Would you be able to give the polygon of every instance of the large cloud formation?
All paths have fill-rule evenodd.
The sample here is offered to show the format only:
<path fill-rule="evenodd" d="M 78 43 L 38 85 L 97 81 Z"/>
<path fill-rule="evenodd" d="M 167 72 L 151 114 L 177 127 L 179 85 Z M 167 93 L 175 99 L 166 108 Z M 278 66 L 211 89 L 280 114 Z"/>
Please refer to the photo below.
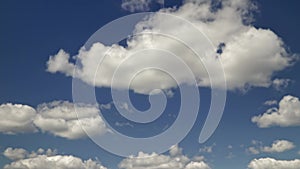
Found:
<path fill-rule="evenodd" d="M 83 160 L 77 157 L 70 155 L 57 155 L 57 152 L 50 149 L 46 151 L 42 149 L 30 153 L 23 149 L 19 148 L 7 148 L 3 154 L 10 159 L 14 161 L 4 166 L 4 169 L 41 169 L 39 168 L 48 169 L 100 169 L 107 169 L 98 161 L 94 161 L 90 159 L 86 160 Z M 191 159 L 188 157 L 182 154 L 182 149 L 176 145 L 171 148 L 168 155 L 160 155 L 155 153 L 147 154 L 140 152 L 138 156 L 132 156 L 124 159 L 119 163 L 118 168 L 123 169 L 211 169 L 205 161 L 203 156 L 196 156 Z"/>
<path fill-rule="evenodd" d="M 251 13 L 256 8 L 249 0 L 231 0 L 217 1 L 222 4 L 220 8 L 216 8 L 214 4 L 210 1 L 206 0 L 200 1 L 190 0 L 184 2 L 182 6 L 178 8 L 161 9 L 160 12 L 181 17 L 192 23 L 202 32 L 208 37 L 215 46 L 215 53 L 202 57 L 206 61 L 207 67 L 218 68 L 216 55 L 222 63 L 224 68 L 228 89 L 233 90 L 244 90 L 253 87 L 264 87 L 277 86 L 278 81 L 283 81 L 281 78 L 274 77 L 274 73 L 283 70 L 291 65 L 294 57 L 285 50 L 283 41 L 274 32 L 269 29 L 257 28 L 249 24 L 253 19 Z M 177 86 L 173 79 L 163 72 L 150 69 L 144 70 L 133 79 L 132 78 L 134 70 L 140 70 L 145 62 L 159 65 L 164 62 L 159 54 L 150 56 L 145 59 L 136 59 L 143 56 L 143 52 L 138 53 L 140 56 L 133 59 L 129 59 L 142 49 L 149 49 L 154 48 L 169 51 L 176 55 L 185 62 L 194 74 L 198 82 L 198 86 L 210 87 L 210 79 L 220 83 L 215 86 L 223 86 L 220 81 L 220 74 L 214 74 L 209 77 L 205 69 L 198 58 L 186 47 L 173 39 L 158 35 L 153 33 L 167 32 L 178 37 L 184 37 L 186 41 L 193 45 L 192 49 L 202 49 L 201 45 L 207 42 L 198 41 L 197 35 L 194 31 L 190 31 L 190 27 L 180 22 L 173 19 L 165 19 L 160 13 L 155 13 L 154 15 L 136 25 L 134 33 L 143 35 L 135 36 L 127 40 L 127 47 L 116 44 L 111 46 L 106 46 L 101 43 L 96 43 L 89 49 L 82 47 L 79 51 L 78 55 L 74 56 L 81 64 L 80 68 L 73 74 L 75 66 L 70 59 L 70 55 L 61 49 L 57 54 L 50 57 L 47 63 L 47 71 L 53 73 L 60 72 L 68 76 L 72 76 L 80 79 L 88 84 L 100 87 L 111 87 L 111 84 L 114 71 L 118 69 L 118 66 L 122 65 L 123 75 L 121 79 L 117 79 L 114 87 L 122 89 L 127 89 L 126 82 L 132 80 L 130 88 L 136 92 L 141 93 L 148 94 L 154 89 L 168 89 Z M 192 81 L 186 76 L 182 70 L 172 64 L 165 63 L 172 72 L 180 77 L 178 84 L 190 83 Z M 99 61 L 103 58 L 104 54 L 107 55 L 98 66 Z"/>
<path fill-rule="evenodd" d="M 99 114 L 99 110 L 97 106 L 93 105 L 83 104 L 76 104 L 76 112 L 75 109 L 75 104 L 67 101 L 52 101 L 54 102 L 40 104 L 36 109 L 26 105 L 16 104 L 16 105 L 8 103 L 0 105 L 0 132 L 7 134 L 13 134 L 29 132 L 35 132 L 39 130 L 50 133 L 54 135 L 70 139 L 74 139 L 83 138 L 87 136 L 83 128 L 90 134 L 100 135 L 108 131 L 106 127 L 105 123 Z"/>
<path fill-rule="evenodd" d="M 269 109 L 264 113 L 260 115 L 252 117 L 252 121 L 253 123 L 257 123 L 258 127 L 262 128 L 266 128 L 274 126 L 288 127 L 291 126 L 300 126 L 300 103 L 299 98 L 295 97 L 296 96 L 287 95 L 282 98 L 279 103 L 278 108 L 277 107 L 273 107 Z"/>
<path fill-rule="evenodd" d="M 261 158 L 259 159 L 255 159 L 250 162 L 248 166 L 249 169 L 299 169 L 300 164 L 300 160 L 299 159 L 291 160 L 278 160 L 271 158 Z"/>
<path fill-rule="evenodd" d="M 151 169 L 175 169 L 173 168 L 180 169 L 210 169 L 209 165 L 205 162 L 203 160 L 204 158 L 200 156 L 201 157 L 194 157 L 194 159 L 190 159 L 190 158 L 182 154 L 182 149 L 177 146 L 173 146 L 170 150 L 169 155 L 161 155 L 154 153 L 150 154 L 146 154 L 141 152 L 136 157 L 132 156 L 123 160 L 119 165 L 119 169 L 140 169 L 144 168 Z"/>

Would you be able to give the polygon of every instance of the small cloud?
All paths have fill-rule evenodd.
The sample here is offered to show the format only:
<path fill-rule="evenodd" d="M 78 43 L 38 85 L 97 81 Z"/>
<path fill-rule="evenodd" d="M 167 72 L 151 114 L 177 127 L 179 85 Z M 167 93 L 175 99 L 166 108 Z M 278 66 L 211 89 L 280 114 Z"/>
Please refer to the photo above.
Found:
<path fill-rule="evenodd" d="M 260 151 L 254 147 L 250 147 L 245 151 L 251 154 L 255 154 L 255 155 L 260 153 Z"/>
<path fill-rule="evenodd" d="M 278 107 L 273 107 L 267 110 L 267 111 L 260 115 L 252 117 L 251 121 L 256 124 L 261 128 L 266 128 L 274 126 L 286 127 L 295 126 L 300 126 L 300 103 L 299 98 L 294 96 L 289 95 L 285 95 L 280 101 L 278 105 Z"/>
<path fill-rule="evenodd" d="M 251 154 L 269 153 L 280 153 L 291 150 L 291 149 L 295 148 L 295 147 L 294 143 L 286 140 L 276 140 L 274 141 L 273 141 L 272 145 L 268 146 L 264 146 L 263 147 L 262 142 L 257 141 L 253 141 L 252 144 L 254 145 L 248 148 L 247 148 L 246 152 L 250 153 Z"/>
<path fill-rule="evenodd" d="M 119 127 L 123 127 L 128 126 L 133 128 L 134 126 L 134 125 L 128 122 L 115 122 L 115 126 Z"/>
<path fill-rule="evenodd" d="M 132 12 L 141 12 L 150 11 L 151 5 L 151 4 L 155 3 L 163 5 L 164 4 L 164 0 L 122 0 L 122 2 L 121 7 L 125 10 Z"/>
<path fill-rule="evenodd" d="M 278 91 L 281 91 L 288 87 L 289 83 L 290 85 L 291 80 L 289 79 L 279 79 L 277 78 L 273 80 L 273 84 L 272 84 L 274 88 Z"/>
<path fill-rule="evenodd" d="M 217 145 L 214 143 L 213 145 L 209 146 L 205 146 L 199 149 L 199 152 L 206 153 L 212 153 L 213 152 L 213 148 Z"/>
<path fill-rule="evenodd" d="M 268 100 L 264 102 L 264 105 L 268 106 L 275 105 L 278 103 L 277 100 Z"/>

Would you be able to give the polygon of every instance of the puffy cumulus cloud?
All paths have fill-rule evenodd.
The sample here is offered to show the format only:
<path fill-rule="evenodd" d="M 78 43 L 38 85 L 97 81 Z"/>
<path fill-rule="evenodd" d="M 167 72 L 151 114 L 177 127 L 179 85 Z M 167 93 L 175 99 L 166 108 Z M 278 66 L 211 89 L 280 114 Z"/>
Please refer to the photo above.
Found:
<path fill-rule="evenodd" d="M 3 153 L 4 156 L 11 160 L 15 161 L 27 158 L 32 158 L 36 157 L 40 155 L 53 156 L 57 154 L 57 150 L 55 150 L 49 149 L 45 150 L 41 148 L 40 147 L 37 151 L 33 151 L 30 153 L 26 150 L 22 148 L 14 148 L 8 147 Z"/>
<path fill-rule="evenodd" d="M 106 127 L 105 123 L 99 114 L 99 110 L 98 106 L 94 105 L 82 104 L 77 104 L 71 103 L 67 101 L 54 101 L 49 103 L 45 103 L 38 105 L 36 109 L 26 105 L 17 104 L 13 104 L 9 103 L 0 105 L 0 132 L 7 134 L 12 134 L 41 131 L 50 133 L 54 135 L 70 139 L 74 139 L 83 138 L 87 136 L 86 132 L 92 135 L 99 135 L 103 134 L 109 130 Z M 74 110 L 76 105 L 76 111 Z"/>
<path fill-rule="evenodd" d="M 42 169 L 40 168 L 47 169 L 97 169 L 107 169 L 98 162 L 91 160 L 92 159 L 84 160 L 80 159 L 80 158 L 69 155 L 70 156 L 64 155 L 66 156 L 60 155 L 51 156 L 43 155 L 39 155 L 39 156 L 32 158 L 23 159 L 16 161 L 13 162 L 4 166 L 4 169 Z"/>
<path fill-rule="evenodd" d="M 33 151 L 30 153 L 24 149 L 20 148 L 7 148 L 4 152 L 3 154 L 8 158 L 14 161 L 4 166 L 4 169 L 42 169 L 40 168 L 47 169 L 106 169 L 106 167 L 102 166 L 100 162 L 91 160 L 92 159 L 84 160 L 83 160 L 77 157 L 75 157 L 71 155 L 57 155 L 57 151 L 55 150 L 49 149 L 45 150 L 41 148 L 36 151 Z"/>
<path fill-rule="evenodd" d="M 101 43 L 96 43 L 92 45 L 90 49 L 81 48 L 75 58 L 81 63 L 74 75 L 72 70 L 75 66 L 70 59 L 70 55 L 61 50 L 58 54 L 51 56 L 47 64 L 49 72 L 53 73 L 60 72 L 68 76 L 72 76 L 80 79 L 88 84 L 100 87 L 111 87 L 113 74 L 121 64 L 123 76 L 115 81 L 115 88 L 123 89 L 127 89 L 127 82 L 132 80 L 130 88 L 138 93 L 148 94 L 154 89 L 169 89 L 177 86 L 173 79 L 168 76 L 165 72 L 149 69 L 144 70 L 135 76 L 136 70 L 140 70 L 150 63 L 153 65 L 161 65 L 164 61 L 163 56 L 166 53 L 155 52 L 150 55 L 145 52 L 141 52 L 142 49 L 150 49 L 154 48 L 169 51 L 184 61 L 194 74 L 198 82 L 198 86 L 210 87 L 210 80 L 217 82 L 216 86 L 222 87 L 223 83 L 220 80 L 220 74 L 214 73 L 208 75 L 199 58 L 188 48 L 181 43 L 173 39 L 158 35 L 155 33 L 167 33 L 172 36 L 182 38 L 196 51 L 202 51 L 206 52 L 207 48 L 200 44 L 206 44 L 202 38 L 198 39 L 198 34 L 180 20 L 168 19 L 160 12 L 177 16 L 185 19 L 191 23 L 208 37 L 215 46 L 215 53 L 209 54 L 202 56 L 205 61 L 205 66 L 215 69 L 219 69 L 218 60 L 221 61 L 225 72 L 228 90 L 246 90 L 252 87 L 268 87 L 280 84 L 284 81 L 274 77 L 274 73 L 285 69 L 293 64 L 295 57 L 285 50 L 283 41 L 274 32 L 269 29 L 257 28 L 248 23 L 252 20 L 251 12 L 256 8 L 249 0 L 231 0 L 217 1 L 222 4 L 220 8 L 215 9 L 213 2 L 208 0 L 200 1 L 191 0 L 184 2 L 182 6 L 178 8 L 171 8 L 163 9 L 137 24 L 133 32 L 140 35 L 128 39 L 126 47 L 115 44 L 111 46 L 106 46 Z M 193 79 L 188 77 L 185 72 L 179 69 L 177 65 L 166 62 L 168 69 L 178 76 L 178 84 L 185 84 L 183 83 L 191 84 Z M 97 62 L 102 61 L 99 66 Z M 140 57 L 137 57 L 136 51 Z"/>
<path fill-rule="evenodd" d="M 250 162 L 248 166 L 249 169 L 283 169 L 299 169 L 300 164 L 300 160 L 298 159 L 287 161 L 289 160 L 278 160 L 271 158 L 262 158 L 258 159 L 255 159 Z"/>
<path fill-rule="evenodd" d="M 246 151 L 251 154 L 259 154 L 263 152 L 264 153 L 279 153 L 287 151 L 292 149 L 296 147 L 295 146 L 294 143 L 287 140 L 275 140 L 272 144 L 271 146 L 263 146 L 263 143 L 258 141 L 251 143 L 254 145 L 246 149 Z"/>
<path fill-rule="evenodd" d="M 121 169 L 140 169 L 144 168 L 151 169 L 175 169 L 173 168 L 180 169 L 210 169 L 209 165 L 207 164 L 203 161 L 203 157 L 196 157 L 192 160 L 186 156 L 182 154 L 182 149 L 177 146 L 173 146 L 170 151 L 170 155 L 161 155 L 154 153 L 150 154 L 146 154 L 141 152 L 136 157 L 132 156 L 127 158 L 120 162 L 119 167 Z"/>
<path fill-rule="evenodd" d="M 76 105 L 76 112 L 74 103 L 71 103 L 67 101 L 53 101 L 55 102 L 40 104 L 37 109 L 38 113 L 33 123 L 38 127 L 44 132 L 48 132 L 54 135 L 70 139 L 75 139 L 82 138 L 87 136 L 85 131 L 90 134 L 94 134 L 96 135 L 105 133 L 107 130 L 105 123 L 99 115 L 99 111 L 98 107 L 94 105 L 80 104 Z"/>
<path fill-rule="evenodd" d="M 163 4 L 164 2 L 164 0 L 122 0 L 122 2 L 121 7 L 125 10 L 132 12 L 141 11 L 149 11 L 150 9 L 151 3 L 155 2 L 154 1 L 159 4 Z"/>
<path fill-rule="evenodd" d="M 31 132 L 36 132 L 37 130 L 33 123 L 36 114 L 36 110 L 35 109 L 31 107 L 26 105 L 16 104 L 7 103 L 5 104 L 0 105 L 0 131 L 1 133 L 10 134 L 24 133 Z"/>
<path fill-rule="evenodd" d="M 282 98 L 279 103 L 278 107 L 279 108 L 275 107 L 269 109 L 264 113 L 260 115 L 252 117 L 252 119 L 251 119 L 253 123 L 257 123 L 258 127 L 262 128 L 266 128 L 274 126 L 288 127 L 291 126 L 300 126 L 300 103 L 299 98 L 289 95 L 287 95 Z"/>
<path fill-rule="evenodd" d="M 276 140 L 276 142 L 275 140 L 271 146 L 268 146 L 262 147 L 262 151 L 265 152 L 270 153 L 274 153 L 278 152 L 278 153 L 290 150 L 294 148 L 295 148 L 294 142 L 293 144 L 292 142 L 285 140 Z"/>
<path fill-rule="evenodd" d="M 22 148 L 18 148 L 14 149 L 12 148 L 8 148 L 4 151 L 3 155 L 8 158 L 12 160 L 16 160 L 23 159 L 27 156 L 28 152 L 26 150 Z"/>

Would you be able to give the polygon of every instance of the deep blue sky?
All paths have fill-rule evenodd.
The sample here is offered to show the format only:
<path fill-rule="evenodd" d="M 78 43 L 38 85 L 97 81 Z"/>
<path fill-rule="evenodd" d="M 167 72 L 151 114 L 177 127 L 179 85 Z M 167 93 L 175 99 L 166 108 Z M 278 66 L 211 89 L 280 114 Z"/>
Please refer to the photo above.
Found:
<path fill-rule="evenodd" d="M 45 71 L 49 55 L 54 55 L 61 48 L 72 54 L 76 54 L 78 50 L 94 32 L 107 23 L 130 13 L 121 9 L 119 0 L 100 0 L 96 1 L 70 0 L 63 1 L 59 0 L 30 0 L 26 1 L 6 0 L 0 0 L 0 80 L 1 84 L 0 91 L 0 104 L 9 102 L 26 104 L 34 107 L 41 103 L 56 100 L 72 100 L 72 79 L 60 74 L 51 74 Z M 239 148 L 240 144 L 250 145 L 251 140 L 256 139 L 269 143 L 277 139 L 285 138 L 291 140 L 300 147 L 299 127 L 259 129 L 255 124 L 251 123 L 251 116 L 264 112 L 267 108 L 261 104 L 268 99 L 279 99 L 288 93 L 300 98 L 299 80 L 300 65 L 297 64 L 279 74 L 287 78 L 294 79 L 293 83 L 284 91 L 278 92 L 273 89 L 265 89 L 255 88 L 246 93 L 234 92 L 229 92 L 223 118 L 216 132 L 205 145 L 209 146 L 216 143 L 215 152 L 211 154 L 205 154 L 209 160 L 213 161 L 213 168 L 220 169 L 244 168 L 254 156 L 245 154 L 245 148 Z M 30 150 L 35 150 L 40 147 L 57 149 L 61 152 L 78 156 L 86 159 L 98 157 L 105 166 L 115 168 L 121 158 L 106 152 L 97 147 L 93 142 L 87 139 L 81 140 L 67 140 L 47 134 L 25 134 L 13 136 L 0 134 L 0 150 L 2 151 L 7 147 L 23 147 Z M 300 24 L 299 20 L 300 12 L 300 1 L 296 0 L 283 1 L 279 0 L 258 0 L 259 10 L 254 25 L 258 27 L 269 28 L 281 37 L 292 53 L 300 53 Z M 184 141 L 180 144 L 188 155 L 202 154 L 197 151 L 202 145 L 198 145 L 197 138 L 205 115 L 200 115 L 197 124 Z M 294 159 L 299 148 L 292 151 L 272 156 L 286 159 Z M 234 145 L 233 153 L 237 157 L 230 159 L 224 158 L 228 153 L 227 145 Z M 0 166 L 8 162 L 7 158 L 0 156 Z M 203 89 L 203 95 L 209 92 Z M 167 0 L 166 6 L 170 5 Z M 172 4 L 180 3 L 176 1 Z M 203 109 L 207 109 L 204 105 Z"/>

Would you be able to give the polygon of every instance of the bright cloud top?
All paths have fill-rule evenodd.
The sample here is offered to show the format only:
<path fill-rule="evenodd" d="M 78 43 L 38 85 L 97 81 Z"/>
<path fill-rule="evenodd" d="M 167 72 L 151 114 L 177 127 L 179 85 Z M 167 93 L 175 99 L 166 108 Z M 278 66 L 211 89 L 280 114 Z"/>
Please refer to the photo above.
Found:
<path fill-rule="evenodd" d="M 252 117 L 252 121 L 253 123 L 257 123 L 258 127 L 262 128 L 266 128 L 274 126 L 288 127 L 291 126 L 300 126 L 300 103 L 299 98 L 295 97 L 296 96 L 287 95 L 282 98 L 279 103 L 278 107 L 274 107 L 269 109 L 264 113 L 260 115 Z"/>
<path fill-rule="evenodd" d="M 261 158 L 259 159 L 255 159 L 250 162 L 248 166 L 249 169 L 283 169 L 298 169 L 300 165 L 300 161 L 299 159 L 291 160 L 278 160 L 271 158 Z"/>
<path fill-rule="evenodd" d="M 262 142 L 257 142 L 257 140 L 255 145 L 250 147 L 246 150 L 252 154 L 258 154 L 262 152 L 265 153 L 281 153 L 287 151 L 288 151 L 295 148 L 296 147 L 293 142 L 291 142 L 287 140 L 275 140 L 272 144 L 271 146 L 264 146 L 263 147 Z"/>
<path fill-rule="evenodd" d="M 241 90 L 245 90 L 252 87 L 266 87 L 273 86 L 283 79 L 273 78 L 274 73 L 283 70 L 292 64 L 293 58 L 285 49 L 282 41 L 275 33 L 268 29 L 256 28 L 248 23 L 252 20 L 251 13 L 255 6 L 248 1 L 242 0 L 229 0 L 221 1 L 222 5 L 221 9 L 213 9 L 212 5 L 210 1 L 185 1 L 185 3 L 177 9 L 173 8 L 163 9 L 160 12 L 177 16 L 183 18 L 192 23 L 202 32 L 208 37 L 215 46 L 215 53 L 203 56 L 206 66 L 218 69 L 218 60 L 222 62 L 225 72 L 228 89 L 233 90 L 237 89 Z M 111 87 L 113 74 L 121 64 L 123 68 L 123 75 L 121 79 L 117 79 L 114 87 L 122 89 L 127 89 L 126 82 L 132 80 L 131 89 L 138 93 L 148 94 L 154 89 L 167 89 L 178 86 L 173 79 L 163 72 L 151 69 L 145 70 L 133 79 L 131 78 L 134 70 L 139 69 L 145 64 L 144 62 L 160 65 L 163 61 L 159 55 L 154 55 L 145 59 L 129 59 L 136 55 L 136 51 L 141 58 L 144 53 L 140 52 L 143 49 L 160 49 L 172 52 L 186 63 L 195 76 L 198 82 L 198 86 L 209 87 L 211 79 L 219 83 L 215 86 L 223 87 L 220 81 L 220 74 L 214 74 L 209 77 L 199 58 L 192 53 L 189 49 L 174 39 L 152 34 L 150 33 L 160 33 L 167 32 L 178 37 L 184 37 L 191 44 L 190 48 L 204 51 L 199 44 L 203 44 L 207 42 L 198 41 L 197 36 L 189 27 L 177 21 L 164 19 L 158 12 L 148 19 L 137 24 L 134 33 L 141 33 L 141 36 L 135 36 L 127 40 L 128 47 L 124 47 L 116 44 L 112 46 L 106 46 L 100 43 L 96 43 L 89 49 L 81 48 L 75 57 L 82 65 L 74 75 L 73 73 L 75 66 L 70 59 L 70 55 L 61 49 L 56 55 L 50 57 L 47 63 L 47 71 L 53 73 L 60 72 L 68 76 L 72 76 L 92 85 L 100 87 Z M 179 84 L 189 84 L 195 79 L 190 79 L 177 67 L 171 64 L 166 63 L 169 69 L 179 77 Z M 101 63 L 98 70 L 98 62 L 103 58 L 104 54 L 108 54 Z"/>
<path fill-rule="evenodd" d="M 36 132 L 37 130 L 33 123 L 36 114 L 36 110 L 30 106 L 26 105 L 16 104 L 6 103 L 8 104 L 4 104 L 0 105 L 0 132 L 7 134 L 25 133 L 32 132 Z"/>
<path fill-rule="evenodd" d="M 83 130 L 83 128 L 89 132 L 96 135 L 98 134 L 102 134 L 106 132 L 106 127 L 105 123 L 99 115 L 99 110 L 96 106 L 90 105 L 82 105 L 76 106 L 76 110 L 75 112 L 74 104 L 69 102 L 65 102 L 55 101 L 56 102 L 46 103 L 39 105 L 37 109 L 38 113 L 36 119 L 35 117 L 34 123 L 43 131 L 51 133 L 57 136 L 64 137 L 70 139 L 76 139 L 86 137 L 86 133 Z"/>
<path fill-rule="evenodd" d="M 58 136 L 70 139 L 74 139 L 83 138 L 87 136 L 85 132 L 82 127 L 91 134 L 104 134 L 107 130 L 105 123 L 99 115 L 99 111 L 98 107 L 93 105 L 79 104 L 76 105 L 76 112 L 74 106 L 74 104 L 67 101 L 53 101 L 55 102 L 45 103 L 38 105 L 37 109 L 35 109 L 26 105 L 20 105 L 6 104 L 0 105 L 0 132 L 8 134 L 12 134 L 38 131 L 39 128 L 43 132 L 47 132 L 52 134 Z"/>
<path fill-rule="evenodd" d="M 203 157 L 194 157 L 194 159 L 191 159 L 186 156 L 182 154 L 182 149 L 177 146 L 173 146 L 175 147 L 172 147 L 169 153 L 171 155 L 161 155 L 154 153 L 150 154 L 146 154 L 141 152 L 136 157 L 132 156 L 123 160 L 119 165 L 119 169 L 139 169 L 143 168 L 152 169 L 175 169 L 173 168 L 180 169 L 210 169 L 209 165 L 205 162 L 203 161 Z"/>
<path fill-rule="evenodd" d="M 47 169 L 106 169 L 106 167 L 104 167 L 98 162 L 94 161 L 90 159 L 87 160 L 83 160 L 77 157 L 75 157 L 71 155 L 56 155 L 56 151 L 49 149 L 46 151 L 42 149 L 40 149 L 36 152 L 32 152 L 30 155 L 26 150 L 22 149 L 19 149 L 7 148 L 4 153 L 5 156 L 14 161 L 4 166 L 4 169 L 42 169 L 40 168 Z"/>
<path fill-rule="evenodd" d="M 27 158 L 34 158 L 40 155 L 53 156 L 57 154 L 57 150 L 55 150 L 49 149 L 45 150 L 41 148 L 40 148 L 35 152 L 36 151 L 29 152 L 26 150 L 22 148 L 14 148 L 8 147 L 3 153 L 4 156 L 11 160 L 15 161 Z"/>

